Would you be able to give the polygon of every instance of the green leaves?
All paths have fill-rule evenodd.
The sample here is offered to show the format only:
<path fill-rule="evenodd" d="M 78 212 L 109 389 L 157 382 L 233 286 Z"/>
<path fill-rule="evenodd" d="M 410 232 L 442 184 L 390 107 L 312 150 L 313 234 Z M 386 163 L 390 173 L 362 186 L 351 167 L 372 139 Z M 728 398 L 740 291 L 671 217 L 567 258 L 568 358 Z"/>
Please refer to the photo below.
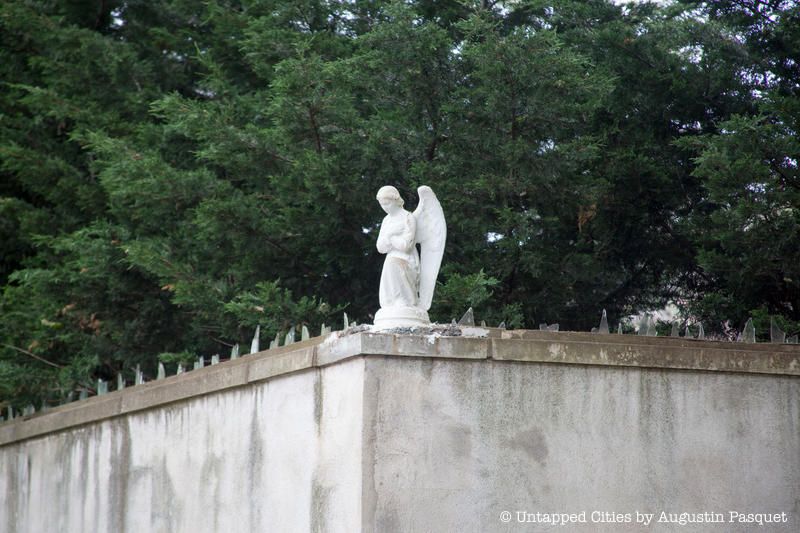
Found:
<path fill-rule="evenodd" d="M 695 139 L 689 146 L 698 151 L 696 175 L 702 178 L 707 190 L 708 208 L 698 212 L 694 236 L 699 246 L 698 262 L 706 275 L 695 310 L 713 321 L 729 319 L 743 321 L 753 309 L 763 306 L 770 313 L 793 317 L 800 294 L 800 272 L 797 265 L 800 258 L 797 245 L 800 240 L 800 176 L 796 162 L 800 156 L 800 144 L 780 115 L 747 117 L 736 116 L 722 124 L 723 134 Z M 710 302 L 717 302 L 716 292 L 724 293 L 727 305 L 714 307 Z M 729 316 L 721 317 L 721 309 L 725 309 Z"/>
<path fill-rule="evenodd" d="M 448 273 L 443 271 L 441 277 L 444 277 L 446 281 L 437 285 L 432 308 L 430 313 L 432 320 L 445 323 L 454 318 L 459 318 L 470 307 L 476 309 L 479 315 L 483 311 L 482 307 L 489 308 L 494 307 L 488 302 L 493 294 L 492 289 L 497 286 L 498 280 L 487 276 L 482 269 L 479 273 L 464 275 L 456 272 Z"/>
<path fill-rule="evenodd" d="M 232 300 L 224 305 L 225 312 L 233 316 L 239 325 L 249 330 L 254 330 L 256 326 L 261 325 L 263 337 L 271 337 L 276 333 L 284 332 L 295 325 L 305 324 L 311 328 L 319 329 L 322 323 L 331 324 L 342 313 L 342 308 L 335 308 L 314 298 L 304 297 L 293 299 L 291 291 L 281 287 L 279 281 L 257 283 L 254 290 L 241 292 Z"/>
<path fill-rule="evenodd" d="M 0 401 L 58 400 L 137 365 L 154 376 L 158 357 L 173 363 L 216 353 L 249 339 L 259 323 L 266 337 L 294 325 L 332 323 L 342 309 L 361 323 L 373 320 L 382 258 L 374 249 L 381 212 L 373 198 L 380 185 L 395 184 L 413 210 L 418 185 L 430 185 L 440 197 L 448 223 L 448 243 L 431 316 L 446 322 L 473 306 L 479 319 L 515 327 L 557 322 L 565 329 L 589 330 L 605 307 L 611 320 L 676 299 L 711 331 L 724 320 L 741 321 L 754 310 L 786 317 L 786 328 L 800 320 L 797 269 L 800 105 L 796 93 L 798 7 L 769 5 L 769 23 L 732 2 L 658 4 L 527 0 L 523 2 L 344 2 L 296 1 L 104 3 L 99 13 L 80 2 L 41 4 L 12 0 L 0 5 L 0 277 L 4 285 L 0 312 Z"/>

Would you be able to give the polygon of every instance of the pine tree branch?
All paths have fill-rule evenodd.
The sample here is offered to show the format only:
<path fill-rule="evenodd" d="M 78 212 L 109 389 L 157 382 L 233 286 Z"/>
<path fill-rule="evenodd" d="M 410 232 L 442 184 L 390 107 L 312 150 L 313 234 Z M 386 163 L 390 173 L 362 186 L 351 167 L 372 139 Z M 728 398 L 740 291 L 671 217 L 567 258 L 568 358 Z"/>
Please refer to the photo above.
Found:
<path fill-rule="evenodd" d="M 62 368 L 62 366 L 47 360 L 31 352 L 15 346 L 7 344 L 1 345 L 29 356 L 39 361 L 49 365 L 56 368 Z"/>

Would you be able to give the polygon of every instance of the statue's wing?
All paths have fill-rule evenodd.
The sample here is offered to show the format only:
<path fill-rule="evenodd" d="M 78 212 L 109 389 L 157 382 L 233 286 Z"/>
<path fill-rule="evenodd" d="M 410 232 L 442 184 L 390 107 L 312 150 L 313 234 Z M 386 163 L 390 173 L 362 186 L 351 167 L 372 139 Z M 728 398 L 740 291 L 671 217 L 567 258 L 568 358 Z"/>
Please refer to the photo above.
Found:
<path fill-rule="evenodd" d="M 420 202 L 413 214 L 416 220 L 416 235 L 415 239 L 421 246 L 420 271 L 420 286 L 419 290 L 420 306 L 426 310 L 430 308 L 436 281 L 441 263 L 446 239 L 446 224 L 442 208 L 436 196 L 429 186 L 420 186 L 418 191 Z"/>

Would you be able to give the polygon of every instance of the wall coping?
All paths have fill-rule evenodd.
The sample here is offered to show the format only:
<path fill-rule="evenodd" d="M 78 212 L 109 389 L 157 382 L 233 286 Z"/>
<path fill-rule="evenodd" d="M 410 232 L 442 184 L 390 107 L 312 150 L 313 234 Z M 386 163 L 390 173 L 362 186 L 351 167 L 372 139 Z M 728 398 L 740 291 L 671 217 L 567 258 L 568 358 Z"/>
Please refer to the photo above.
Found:
<path fill-rule="evenodd" d="M 404 335 L 363 331 L 351 334 L 337 332 L 325 338 L 321 337 L 244 356 L 215 365 L 78 401 L 0 424 L 0 447 L 47 434 L 246 385 L 305 370 L 327 366 L 356 357 L 376 356 L 507 361 L 529 363 L 568 364 L 710 372 L 729 372 L 800 377 L 800 345 L 732 343 L 665 337 L 523 330 L 471 329 L 486 336 L 447 337 L 432 335 Z"/>

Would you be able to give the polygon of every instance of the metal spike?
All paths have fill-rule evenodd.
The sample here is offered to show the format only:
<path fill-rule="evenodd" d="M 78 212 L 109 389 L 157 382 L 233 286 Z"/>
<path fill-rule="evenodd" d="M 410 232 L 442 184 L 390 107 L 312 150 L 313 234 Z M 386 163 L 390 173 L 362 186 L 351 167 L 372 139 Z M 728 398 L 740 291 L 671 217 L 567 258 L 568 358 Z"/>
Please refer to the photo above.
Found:
<path fill-rule="evenodd" d="M 344 328 L 345 330 L 349 328 L 350 327 L 348 317 L 346 312 L 344 312 L 343 315 L 343 322 Z"/>
<path fill-rule="evenodd" d="M 30 416 L 34 414 L 35 414 L 35 408 L 31 403 L 24 408 L 22 412 L 23 416 Z"/>
<path fill-rule="evenodd" d="M 108 393 L 108 383 L 102 379 L 98 379 L 97 386 L 97 394 L 100 395 L 104 395 Z"/>
<path fill-rule="evenodd" d="M 310 338 L 310 334 L 308 329 L 306 325 L 303 325 L 301 331 L 301 339 L 302 341 L 309 340 Z"/>
<path fill-rule="evenodd" d="M 88 398 L 88 392 L 86 389 L 82 389 L 79 394 L 79 400 L 83 400 Z"/>
<path fill-rule="evenodd" d="M 140 365 L 137 365 L 135 371 L 135 385 L 140 385 L 144 383 L 144 379 L 143 374 L 140 368 Z"/>
<path fill-rule="evenodd" d="M 295 330 L 294 326 L 291 326 L 288 333 L 286 335 L 284 341 L 284 346 L 295 343 Z"/>
<path fill-rule="evenodd" d="M 240 348 L 238 343 L 236 343 L 231 349 L 230 359 L 233 360 L 233 359 L 237 359 L 239 356 L 239 352 Z"/>
<path fill-rule="evenodd" d="M 327 326 L 324 324 L 322 324 L 321 331 L 321 336 L 327 336 L 331 334 L 331 327 Z"/>
<path fill-rule="evenodd" d="M 185 372 L 185 369 L 183 364 L 181 363 L 179 363 L 177 368 L 176 375 L 179 375 Z"/>
<path fill-rule="evenodd" d="M 655 319 L 650 318 L 648 325 L 647 336 L 657 336 L 656 322 Z"/>
<path fill-rule="evenodd" d="M 44 413 L 50 410 L 50 405 L 45 401 L 43 401 L 40 410 L 40 412 Z M 107 381 L 106 383 L 106 389 L 107 387 Z"/>
<path fill-rule="evenodd" d="M 599 329 L 596 327 L 592 327 L 590 331 L 591 333 L 595 334 L 599 332 Z"/>
<path fill-rule="evenodd" d="M 474 326 L 474 315 L 473 308 L 470 306 L 458 322 L 458 325 L 467 326 Z"/>
<path fill-rule="evenodd" d="M 358 324 L 356 320 L 353 320 L 351 324 L 351 327 L 356 327 Z"/>
<path fill-rule="evenodd" d="M 684 331 L 684 338 L 693 338 L 690 328 L 688 324 L 686 324 Z"/>
<path fill-rule="evenodd" d="M 643 336 L 647 336 L 649 329 L 649 316 L 645 313 L 639 323 L 639 328 L 636 335 Z"/>
<path fill-rule="evenodd" d="M 670 338 L 671 337 L 680 337 L 680 332 L 679 323 L 677 322 L 673 322 L 671 328 Z"/>
<path fill-rule="evenodd" d="M 159 380 L 164 379 L 166 376 L 166 371 L 163 363 L 159 362 L 158 366 L 157 375 L 156 379 Z"/>
<path fill-rule="evenodd" d="M 275 348 L 279 347 L 279 341 L 278 339 L 274 339 L 270 341 L 269 349 L 271 350 Z"/>
<path fill-rule="evenodd" d="M 194 363 L 193 369 L 195 370 L 202 369 L 204 366 L 204 358 L 201 356 Z"/>
<path fill-rule="evenodd" d="M 125 381 L 121 373 L 118 373 L 117 378 L 117 390 L 121 390 L 125 388 Z"/>
<path fill-rule="evenodd" d="M 453 326 L 458 326 L 458 324 L 455 319 L 456 318 L 452 318 L 451 321 L 450 325 Z"/>
<path fill-rule="evenodd" d="M 741 334 L 741 342 L 750 343 L 755 343 L 755 330 L 752 318 L 749 318 L 746 323 Z"/>
<path fill-rule="evenodd" d="M 770 317 L 770 343 L 785 343 L 786 337 L 786 333 L 779 328 L 775 322 L 774 317 Z"/>
<path fill-rule="evenodd" d="M 481 327 L 487 327 L 487 325 L 484 319 L 483 321 L 482 319 L 481 323 Z"/>
<path fill-rule="evenodd" d="M 617 334 L 622 335 L 623 333 L 623 326 L 621 322 L 618 324 L 617 333 Z"/>
<path fill-rule="evenodd" d="M 219 354 L 213 354 L 211 360 L 211 365 L 214 365 L 219 364 L 220 360 L 220 358 Z"/>
<path fill-rule="evenodd" d="M 798 344 L 798 335 L 794 335 L 794 336 L 789 337 L 786 342 L 789 344 Z"/>
<path fill-rule="evenodd" d="M 547 331 L 548 326 L 547 323 L 540 323 L 539 326 L 539 330 L 542 331 Z"/>
<path fill-rule="evenodd" d="M 500 329 L 506 329 L 506 325 L 505 320 L 498 325 L 499 330 Z"/>
<path fill-rule="evenodd" d="M 704 329 L 702 323 L 699 324 L 699 329 L 697 339 L 702 340 L 706 339 L 705 338 L 705 336 Z"/>
<path fill-rule="evenodd" d="M 260 341 L 260 325 L 257 325 L 254 336 L 252 340 L 250 349 L 250 353 L 256 353 L 259 351 L 260 345 L 259 347 Z"/>
<path fill-rule="evenodd" d="M 603 334 L 609 334 L 609 328 L 607 318 L 607 313 L 605 309 L 603 309 L 600 324 L 598 328 L 598 333 Z"/>
<path fill-rule="evenodd" d="M 547 331 L 554 332 L 558 332 L 559 330 L 559 324 L 557 323 L 553 323 L 555 324 L 552 324 L 547 327 Z"/>
<path fill-rule="evenodd" d="M 10 421 L 13 420 L 14 416 L 14 412 L 13 408 L 9 405 L 8 407 L 7 405 L 7 414 L 6 418 Z"/>

